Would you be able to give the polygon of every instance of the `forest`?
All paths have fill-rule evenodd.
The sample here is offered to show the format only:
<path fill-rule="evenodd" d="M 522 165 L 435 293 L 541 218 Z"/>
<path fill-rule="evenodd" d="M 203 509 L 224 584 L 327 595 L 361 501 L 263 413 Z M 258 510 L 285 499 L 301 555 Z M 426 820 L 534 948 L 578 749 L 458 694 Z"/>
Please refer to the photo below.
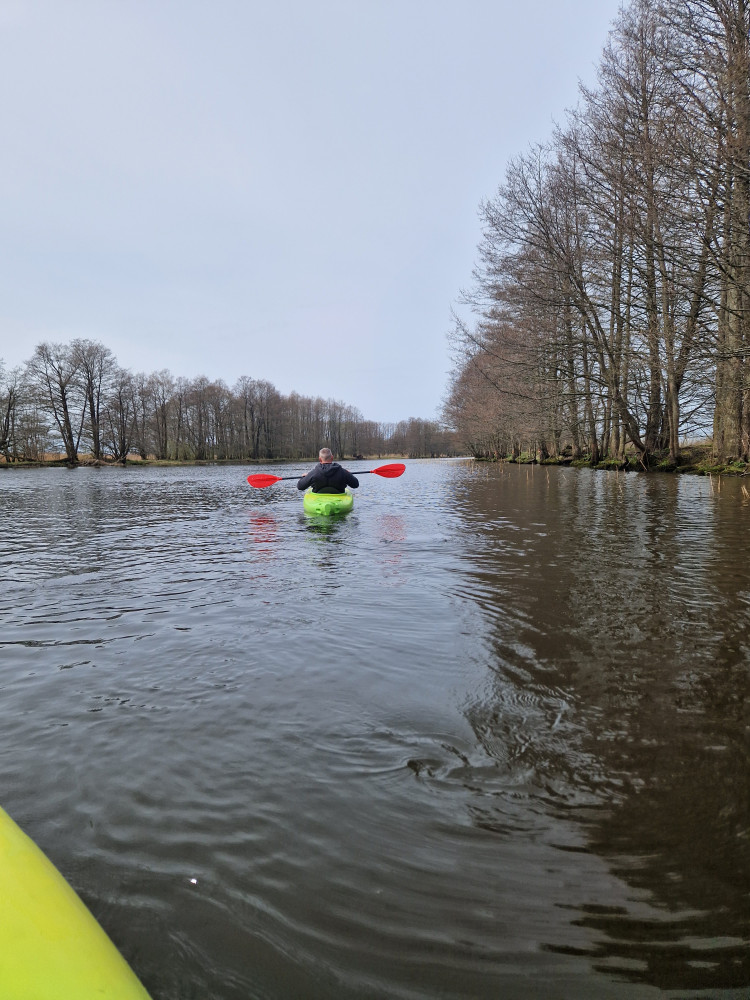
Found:
<path fill-rule="evenodd" d="M 629 460 L 648 468 L 658 461 L 679 465 L 686 442 L 711 439 L 714 456 L 726 462 L 750 459 L 750 4 L 745 0 L 636 0 L 622 9 L 598 63 L 596 85 L 580 88 L 580 102 L 547 137 L 512 160 L 496 193 L 480 206 L 482 232 L 471 285 L 462 295 L 451 336 L 455 362 L 444 415 L 468 450 L 477 457 L 518 457 L 524 453 L 540 460 L 569 456 L 596 464 Z"/>
<path fill-rule="evenodd" d="M 58 459 L 69 465 L 137 460 L 184 461 L 292 461 L 316 457 L 320 446 L 330 446 L 337 458 L 394 455 L 422 458 L 455 453 L 455 436 L 435 421 L 412 418 L 395 423 L 367 421 L 356 408 L 334 400 L 280 394 L 270 382 L 241 376 L 230 389 L 222 380 L 175 378 L 166 369 L 151 374 L 133 373 L 119 366 L 113 352 L 97 340 L 77 339 L 67 344 L 41 342 L 25 365 L 7 372 L 0 365 L 0 455 L 2 464 L 35 463 Z"/>

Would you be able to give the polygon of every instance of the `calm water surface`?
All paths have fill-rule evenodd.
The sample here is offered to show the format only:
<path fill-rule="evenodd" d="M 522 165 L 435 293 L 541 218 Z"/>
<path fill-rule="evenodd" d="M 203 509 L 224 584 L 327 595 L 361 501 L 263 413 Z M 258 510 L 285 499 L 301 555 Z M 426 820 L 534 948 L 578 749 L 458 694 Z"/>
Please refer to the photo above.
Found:
<path fill-rule="evenodd" d="M 331 523 L 305 517 L 293 482 L 253 492 L 242 468 L 28 470 L 0 473 L 0 508 L 3 530 L 0 653 L 0 802 L 53 859 L 113 938 L 155 1000 L 416 1000 L 420 998 L 550 998 L 747 997 L 750 989 L 750 506 L 739 481 L 605 474 L 585 470 L 478 467 L 462 462 L 411 462 L 399 481 L 364 476 L 353 515 Z"/>

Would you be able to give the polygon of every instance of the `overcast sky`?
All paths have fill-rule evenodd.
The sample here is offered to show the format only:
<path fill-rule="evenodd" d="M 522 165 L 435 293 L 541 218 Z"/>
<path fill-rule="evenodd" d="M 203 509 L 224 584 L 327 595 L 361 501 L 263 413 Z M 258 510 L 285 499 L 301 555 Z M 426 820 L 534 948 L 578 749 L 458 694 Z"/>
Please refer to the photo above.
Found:
<path fill-rule="evenodd" d="M 235 381 L 240 374 L 270 380 L 281 391 L 341 399 L 382 422 L 437 415 L 447 385 L 450 308 L 470 281 L 479 234 L 479 200 L 494 195 L 509 158 L 550 135 L 553 121 L 576 102 L 578 79 L 590 83 L 619 0 L 109 0 L 0 0 L 0 330 L 0 356 L 10 368 L 25 361 L 40 340 L 96 339 L 110 347 L 126 368 Z"/>

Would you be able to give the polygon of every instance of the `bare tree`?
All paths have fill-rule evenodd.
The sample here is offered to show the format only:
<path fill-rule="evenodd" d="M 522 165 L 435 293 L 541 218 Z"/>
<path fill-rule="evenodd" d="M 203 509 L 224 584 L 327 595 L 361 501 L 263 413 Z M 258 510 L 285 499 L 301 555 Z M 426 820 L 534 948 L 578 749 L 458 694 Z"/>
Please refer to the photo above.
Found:
<path fill-rule="evenodd" d="M 74 465 L 79 463 L 78 451 L 86 414 L 84 396 L 81 390 L 80 369 L 77 354 L 71 345 L 43 342 L 38 345 L 26 366 L 26 378 L 31 389 L 48 408 L 59 431 L 68 462 Z"/>
<path fill-rule="evenodd" d="M 102 459 L 101 426 L 103 401 L 108 391 L 117 366 L 116 360 L 111 350 L 98 342 L 85 339 L 75 339 L 70 346 L 73 360 L 76 366 L 81 390 L 85 399 L 88 429 L 92 447 L 92 455 L 95 460 Z"/>
<path fill-rule="evenodd" d="M 173 441 L 173 429 L 174 397 L 175 385 L 174 380 L 166 369 L 150 374 L 144 388 L 148 401 L 148 411 L 150 415 L 151 436 L 154 447 L 154 453 L 158 459 L 167 459 L 171 453 L 170 445 Z"/>
<path fill-rule="evenodd" d="M 131 450 L 137 426 L 137 390 L 133 376 L 129 371 L 119 368 L 111 373 L 108 395 L 103 403 L 103 442 L 109 450 L 114 461 L 124 464 Z"/>
<path fill-rule="evenodd" d="M 17 455 L 15 444 L 15 429 L 17 420 L 21 377 L 21 369 L 15 369 L 7 374 L 0 360 L 0 451 L 5 456 L 6 462 L 15 459 Z"/>

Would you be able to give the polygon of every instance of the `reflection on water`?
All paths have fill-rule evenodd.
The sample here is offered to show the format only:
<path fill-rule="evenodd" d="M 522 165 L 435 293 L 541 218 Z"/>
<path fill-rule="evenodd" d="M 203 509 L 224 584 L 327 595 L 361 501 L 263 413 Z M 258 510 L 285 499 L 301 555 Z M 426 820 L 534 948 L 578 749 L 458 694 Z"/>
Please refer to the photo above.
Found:
<path fill-rule="evenodd" d="M 309 514 L 305 514 L 304 519 L 304 527 L 307 533 L 312 536 L 318 536 L 335 541 L 341 541 L 343 537 L 342 532 L 345 526 L 345 520 L 344 516 L 330 516 Z"/>
<path fill-rule="evenodd" d="M 749 571 L 746 501 L 737 481 L 713 490 L 706 480 L 413 461 L 402 478 L 364 483 L 352 514 L 336 520 L 304 516 L 299 497 L 281 485 L 252 492 L 241 468 L 35 470 L 1 477 L 0 506 L 5 530 L 0 645 L 0 752 L 5 780 L 2 803 L 53 858 L 96 913 L 157 1000 L 280 998 L 554 998 L 745 997 L 750 989 Z"/>
<path fill-rule="evenodd" d="M 279 529 L 278 522 L 273 514 L 256 511 L 251 511 L 248 519 L 252 558 L 260 564 L 273 562 L 279 558 L 281 554 L 280 550 Z"/>
<path fill-rule="evenodd" d="M 377 555 L 382 568 L 384 580 L 388 580 L 393 586 L 398 586 L 405 582 L 405 577 L 402 570 L 407 534 L 406 522 L 403 516 L 396 514 L 384 513 L 377 516 L 375 523 L 375 529 L 379 545 Z"/>
<path fill-rule="evenodd" d="M 473 586 L 490 625 L 495 679 L 492 692 L 466 711 L 477 737 L 505 775 L 506 787 L 543 797 L 554 815 L 576 818 L 586 838 L 576 849 L 598 853 L 630 892 L 615 904 L 593 897 L 572 909 L 576 926 L 597 931 L 597 938 L 584 948 L 550 940 L 544 947 L 561 954 L 589 956 L 597 970 L 669 990 L 738 989 L 750 986 L 750 819 L 748 673 L 748 573 L 745 517 L 736 483 L 727 485 L 720 504 L 701 481 L 562 473 L 530 486 L 520 469 L 489 480 L 480 505 L 476 487 L 471 490 L 472 522 L 478 505 L 487 516 L 500 503 L 504 519 L 486 516 L 478 526 L 483 538 Z M 477 822 L 506 830 L 506 803 L 474 809 Z"/>

